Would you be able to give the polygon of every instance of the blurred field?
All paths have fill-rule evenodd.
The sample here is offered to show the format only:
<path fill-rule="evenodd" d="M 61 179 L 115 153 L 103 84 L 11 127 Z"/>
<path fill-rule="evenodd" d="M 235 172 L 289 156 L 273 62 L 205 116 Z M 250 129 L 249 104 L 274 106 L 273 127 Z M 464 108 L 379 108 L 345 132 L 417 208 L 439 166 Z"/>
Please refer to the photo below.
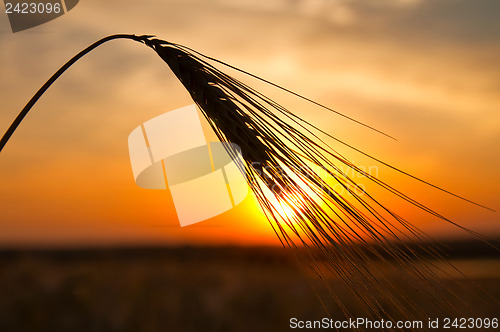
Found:
<path fill-rule="evenodd" d="M 0 331 L 276 331 L 287 330 L 290 317 L 313 320 L 325 317 L 343 318 L 341 311 L 324 296 L 329 313 L 325 312 L 314 290 L 322 294 L 326 293 L 318 280 L 313 279 L 281 248 L 247 248 L 216 247 L 212 248 L 186 248 L 87 250 L 46 250 L 0 251 Z M 478 315 L 485 317 L 498 317 L 498 304 L 492 299 L 500 299 L 500 260 L 499 253 L 477 245 L 458 244 L 451 247 L 451 259 L 493 298 L 483 301 L 463 289 L 459 290 L 466 302 L 472 306 Z M 333 280 L 332 284 L 335 291 L 353 313 L 361 315 L 363 311 L 340 282 Z M 459 288 L 450 280 L 443 278 L 443 283 Z M 404 289 L 409 288 L 396 278 L 392 282 L 399 283 Z M 443 314 L 435 311 L 435 318 Z M 419 303 L 424 309 L 427 303 Z"/>

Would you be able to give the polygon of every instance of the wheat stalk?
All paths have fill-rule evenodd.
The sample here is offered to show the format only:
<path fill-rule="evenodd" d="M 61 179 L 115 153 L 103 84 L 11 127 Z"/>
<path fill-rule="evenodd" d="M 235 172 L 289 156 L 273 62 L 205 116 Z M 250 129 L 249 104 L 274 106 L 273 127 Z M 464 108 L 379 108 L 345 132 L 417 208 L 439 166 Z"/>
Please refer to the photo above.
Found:
<path fill-rule="evenodd" d="M 383 302 L 389 303 L 404 316 L 411 317 L 404 308 L 418 312 L 419 308 L 397 288 L 382 283 L 371 271 L 370 263 L 373 257 L 392 264 L 396 269 L 409 271 L 422 287 L 430 291 L 431 304 L 439 306 L 443 305 L 431 281 L 433 277 L 429 266 L 417 267 L 414 261 L 421 260 L 420 255 L 409 249 L 403 240 L 413 237 L 422 239 L 427 236 L 405 219 L 375 199 L 342 170 L 339 165 L 344 165 L 367 178 L 390 192 L 432 215 L 474 234 L 479 235 L 454 223 L 442 215 L 364 171 L 336 152 L 320 136 L 324 135 L 391 168 L 445 192 L 475 204 L 480 205 L 415 177 L 363 152 L 298 117 L 294 113 L 240 81 L 224 73 L 210 63 L 216 62 L 257 78 L 345 117 L 357 123 L 390 137 L 376 129 L 254 75 L 207 56 L 181 45 L 156 39 L 151 36 L 113 35 L 100 40 L 79 53 L 52 76 L 28 103 L 7 131 L 0 142 L 0 152 L 17 127 L 38 99 L 62 73 L 83 56 L 105 42 L 116 39 L 129 39 L 143 43 L 155 51 L 168 65 L 187 90 L 220 140 L 237 144 L 241 149 L 244 165 L 240 165 L 261 207 L 283 245 L 295 247 L 299 255 L 318 276 L 326 280 L 332 275 L 339 277 L 357 298 L 365 304 L 374 316 L 385 316 L 386 308 Z M 431 246 L 422 249 L 436 257 L 440 257 L 439 249 Z M 311 167 L 311 163 L 329 172 L 326 176 L 321 176 Z M 345 188 L 345 193 L 337 192 L 327 179 Z M 292 215 L 280 214 L 279 204 L 293 211 Z M 338 305 L 342 307 L 341 299 L 332 294 Z M 269 194 L 273 197 L 278 204 L 270 202 Z"/>

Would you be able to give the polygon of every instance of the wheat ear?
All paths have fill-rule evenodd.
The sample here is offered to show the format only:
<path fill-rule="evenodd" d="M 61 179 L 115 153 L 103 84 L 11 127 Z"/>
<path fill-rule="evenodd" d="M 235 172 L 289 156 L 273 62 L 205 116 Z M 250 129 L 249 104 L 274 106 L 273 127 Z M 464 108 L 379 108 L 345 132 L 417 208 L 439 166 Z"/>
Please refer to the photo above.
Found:
<path fill-rule="evenodd" d="M 155 51 L 168 65 L 187 90 L 221 141 L 240 145 L 244 163 L 243 167 L 249 184 L 275 232 L 284 245 L 297 248 L 299 255 L 318 276 L 326 280 L 333 275 L 341 279 L 354 295 L 367 306 L 374 316 L 386 315 L 386 302 L 404 316 L 410 317 L 406 309 L 412 308 L 415 313 L 419 310 L 413 301 L 394 285 L 381 283 L 381 278 L 373 273 L 371 263 L 374 258 L 390 264 L 397 269 L 409 271 L 411 280 L 415 280 L 428 291 L 431 305 L 441 306 L 440 296 L 432 282 L 433 276 L 429 266 L 417 267 L 416 261 L 423 258 L 405 244 L 405 239 L 414 238 L 425 239 L 426 235 L 401 216 L 384 205 L 367 192 L 339 167 L 344 165 L 390 192 L 432 215 L 478 236 L 402 192 L 359 168 L 337 152 L 322 137 L 326 136 L 374 159 L 386 166 L 408 175 L 413 176 L 363 152 L 298 117 L 294 113 L 240 81 L 217 69 L 209 60 L 248 73 L 181 45 L 157 39 L 150 36 L 114 35 L 102 39 L 79 53 L 54 74 L 31 99 L 7 131 L 0 142 L 0 152 L 18 126 L 34 104 L 58 77 L 80 58 L 103 43 L 116 39 L 128 39 L 143 43 Z M 432 246 L 422 246 L 421 250 L 435 257 L 440 257 L 440 250 Z M 293 211 L 289 216 L 280 212 L 280 206 L 284 206 Z M 310 165 L 318 165 L 327 175 L 320 175 Z M 349 119 L 376 131 L 381 132 L 357 120 L 344 116 Z M 332 294 L 339 306 L 343 307 L 341 299 Z M 343 190 L 337 191 L 332 183 L 340 185 Z M 307 98 L 285 89 L 301 98 Z M 460 196 L 447 192 L 462 199 L 470 201 Z M 445 190 L 418 179 L 441 190 Z"/>

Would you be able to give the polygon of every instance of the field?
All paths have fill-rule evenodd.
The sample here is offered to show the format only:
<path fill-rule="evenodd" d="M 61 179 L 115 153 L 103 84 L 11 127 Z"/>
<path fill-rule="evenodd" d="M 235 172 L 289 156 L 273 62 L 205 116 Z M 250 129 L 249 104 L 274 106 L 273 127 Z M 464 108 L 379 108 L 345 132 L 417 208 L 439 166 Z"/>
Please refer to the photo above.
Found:
<path fill-rule="evenodd" d="M 291 255 L 281 248 L 249 248 L 214 247 L 210 248 L 165 248 L 78 250 L 3 250 L 0 254 L 0 331 L 280 331 L 288 329 L 290 318 L 310 320 L 326 317 L 341 319 L 345 317 L 337 306 L 328 300 L 324 286 L 294 260 Z M 478 317 L 498 317 L 500 293 L 500 259 L 498 252 L 476 243 L 456 243 L 451 245 L 451 260 L 469 276 L 472 281 L 461 280 L 457 287 L 456 281 L 442 276 L 442 283 L 457 291 Z M 362 315 L 363 311 L 338 279 L 331 281 L 332 288 L 354 315 Z M 459 287 L 469 287 L 473 281 L 472 290 L 481 287 L 491 298 Z M 393 281 L 406 290 L 410 287 L 395 277 Z M 446 313 L 435 312 L 427 314 L 432 317 L 442 317 Z M 316 294 L 322 294 L 327 312 Z M 418 305 L 425 309 L 427 303 L 419 301 Z"/>

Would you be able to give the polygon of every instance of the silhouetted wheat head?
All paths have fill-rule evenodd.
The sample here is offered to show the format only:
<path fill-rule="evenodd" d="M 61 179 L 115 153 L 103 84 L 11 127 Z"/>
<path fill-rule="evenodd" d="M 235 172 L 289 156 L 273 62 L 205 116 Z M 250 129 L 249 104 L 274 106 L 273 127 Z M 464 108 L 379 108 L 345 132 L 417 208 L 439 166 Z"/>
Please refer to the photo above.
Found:
<path fill-rule="evenodd" d="M 374 258 L 393 265 L 395 270 L 411 271 L 406 279 L 427 291 L 430 305 L 441 306 L 440 296 L 434 285 L 432 273 L 428 266 L 414 263 L 422 258 L 405 245 L 405 238 L 422 238 L 426 236 L 405 219 L 378 201 L 353 180 L 342 168 L 348 167 L 386 190 L 434 216 L 447 222 L 453 222 L 353 164 L 334 150 L 326 141 L 334 140 L 399 172 L 403 173 L 438 189 L 453 194 L 415 177 L 361 151 L 302 119 L 286 108 L 240 81 L 215 68 L 215 63 L 229 67 L 269 83 L 304 99 L 308 99 L 239 69 L 178 44 L 156 39 L 151 36 L 115 35 L 100 40 L 80 53 L 57 72 L 31 100 L 2 139 L 0 149 L 4 146 L 25 115 L 42 94 L 67 68 L 92 49 L 109 40 L 121 38 L 131 39 L 145 44 L 155 51 L 167 64 L 187 90 L 220 140 L 237 144 L 241 149 L 246 177 L 251 188 L 277 235 L 285 246 L 295 247 L 299 255 L 318 276 L 326 280 L 333 275 L 343 280 L 352 293 L 367 306 L 374 317 L 386 316 L 387 304 L 408 318 L 420 311 L 408 296 L 389 283 L 382 282 L 380 274 L 374 273 L 371 262 Z M 378 130 L 310 100 L 309 101 L 380 133 Z M 439 249 L 427 246 L 424 250 L 435 257 L 440 257 Z M 333 299 L 342 307 L 342 301 L 332 292 Z M 282 213 L 282 207 L 289 209 L 292 213 Z M 327 172 L 319 175 L 316 167 Z"/>

